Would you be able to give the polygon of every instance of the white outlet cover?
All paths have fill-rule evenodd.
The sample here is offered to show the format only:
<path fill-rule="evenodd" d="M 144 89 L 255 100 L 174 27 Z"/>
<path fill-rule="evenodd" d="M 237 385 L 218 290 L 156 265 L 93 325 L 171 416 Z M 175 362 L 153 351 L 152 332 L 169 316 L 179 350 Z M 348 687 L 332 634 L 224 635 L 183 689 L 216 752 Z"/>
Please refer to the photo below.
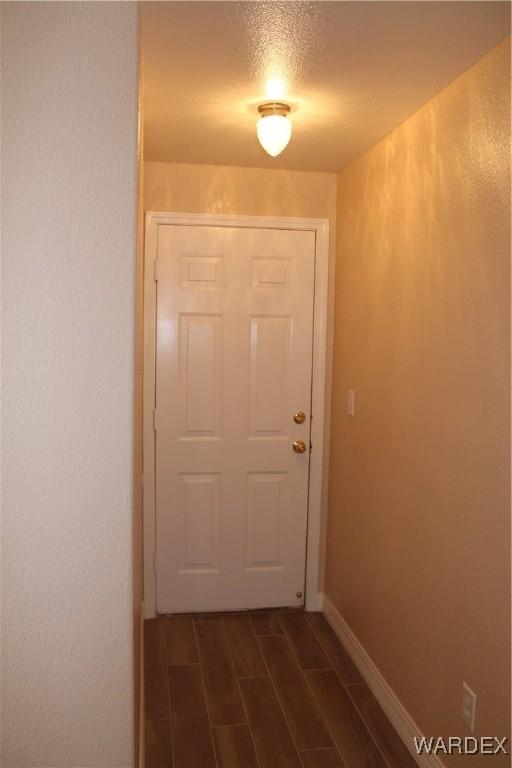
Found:
<path fill-rule="evenodd" d="M 464 721 L 470 730 L 474 732 L 476 709 L 476 705 L 477 697 L 475 692 L 463 681 L 462 690 L 462 716 Z"/>

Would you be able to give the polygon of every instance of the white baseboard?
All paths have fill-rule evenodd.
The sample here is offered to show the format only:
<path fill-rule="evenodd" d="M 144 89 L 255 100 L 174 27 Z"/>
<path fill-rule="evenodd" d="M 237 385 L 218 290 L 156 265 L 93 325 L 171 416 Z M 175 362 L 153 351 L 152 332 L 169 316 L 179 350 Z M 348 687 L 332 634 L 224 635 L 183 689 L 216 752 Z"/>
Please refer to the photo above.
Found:
<path fill-rule="evenodd" d="M 312 594 L 306 592 L 306 596 L 305 607 L 307 611 L 313 612 L 317 612 L 322 611 L 323 605 L 323 595 L 320 591 Z"/>
<path fill-rule="evenodd" d="M 387 716 L 420 768 L 447 768 L 437 755 L 417 755 L 414 746 L 414 736 L 421 738 L 423 734 L 378 669 L 348 625 L 329 598 L 324 594 L 323 599 L 323 613 L 345 649 L 353 660 Z"/>

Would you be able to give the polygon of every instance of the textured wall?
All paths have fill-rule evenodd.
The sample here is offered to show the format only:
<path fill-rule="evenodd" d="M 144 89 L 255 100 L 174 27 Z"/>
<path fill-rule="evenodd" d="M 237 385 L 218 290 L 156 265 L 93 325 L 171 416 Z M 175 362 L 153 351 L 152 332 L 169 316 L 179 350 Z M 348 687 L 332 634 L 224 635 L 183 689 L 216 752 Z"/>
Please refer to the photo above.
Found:
<path fill-rule="evenodd" d="M 117 3 L 2 3 L 2 193 L 3 347 L 2 700 L 2 765 L 7 766 L 128 766 L 133 756 L 132 581 L 132 502 L 133 344 L 135 262 L 137 95 L 137 5 Z"/>
<path fill-rule="evenodd" d="M 146 162 L 144 164 L 144 207 L 146 211 L 174 211 L 178 212 L 330 218 L 334 230 L 336 207 L 336 174 L 224 166 Z"/>
<path fill-rule="evenodd" d="M 133 592 L 134 644 L 134 690 L 135 704 L 134 715 L 135 737 L 135 754 L 142 766 L 145 745 L 144 738 L 143 633 L 144 629 L 143 602 L 144 595 L 143 570 L 143 490 L 141 481 L 143 472 L 143 282 L 144 247 L 143 160 L 143 93 L 142 72 L 143 64 L 140 54 L 140 35 L 139 38 L 139 133 L 137 167 L 137 224 L 135 318 L 134 380 L 134 430 L 133 453 L 133 493 L 134 497 L 133 522 Z"/>
<path fill-rule="evenodd" d="M 509 731 L 510 657 L 510 375 L 510 293 L 509 42 L 502 43 L 385 139 L 339 175 L 334 385 L 326 591 L 420 727 L 429 735 L 467 735 L 461 716 L 461 684 L 464 679 L 478 694 L 476 732 L 504 736 Z M 347 389 L 356 390 L 355 418 L 346 416 Z"/>

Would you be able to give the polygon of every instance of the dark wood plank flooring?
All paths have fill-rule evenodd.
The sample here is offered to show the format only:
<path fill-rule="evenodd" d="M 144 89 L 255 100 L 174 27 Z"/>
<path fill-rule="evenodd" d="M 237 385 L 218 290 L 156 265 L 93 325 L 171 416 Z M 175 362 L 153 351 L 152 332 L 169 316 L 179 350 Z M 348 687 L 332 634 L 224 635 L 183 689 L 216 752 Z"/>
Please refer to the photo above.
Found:
<path fill-rule="evenodd" d="M 145 623 L 146 768 L 414 768 L 415 763 L 322 614 L 282 610 L 228 614 L 200 614 L 163 617 Z"/>

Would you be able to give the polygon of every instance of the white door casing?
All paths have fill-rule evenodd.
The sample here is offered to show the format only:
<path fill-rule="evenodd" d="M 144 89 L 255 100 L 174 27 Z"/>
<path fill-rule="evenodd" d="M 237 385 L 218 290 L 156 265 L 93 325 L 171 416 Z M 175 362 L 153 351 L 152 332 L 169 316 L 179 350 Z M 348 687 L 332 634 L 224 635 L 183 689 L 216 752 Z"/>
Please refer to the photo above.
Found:
<path fill-rule="evenodd" d="M 313 349 L 318 363 L 318 337 L 313 344 L 315 251 L 318 275 L 319 229 L 325 238 L 325 221 L 298 229 L 300 220 L 292 220 L 292 227 L 251 217 L 243 218 L 148 214 L 145 281 L 145 420 L 144 471 L 146 576 L 145 602 L 147 614 L 210 610 L 225 610 L 302 604 L 305 587 L 306 539 L 308 544 L 308 608 L 317 596 L 320 491 L 321 477 L 313 463 L 309 477 L 309 448 Z M 292 448 L 293 440 L 304 440 L 307 453 L 297 455 Z M 318 439 L 322 437 L 323 412 L 316 414 Z M 296 425 L 292 415 L 301 409 L 307 421 Z M 308 525 L 308 495 L 316 494 Z M 154 571 L 150 547 L 156 550 Z M 318 321 L 318 289 L 314 321 Z M 148 519 L 156 508 L 153 528 Z"/>

